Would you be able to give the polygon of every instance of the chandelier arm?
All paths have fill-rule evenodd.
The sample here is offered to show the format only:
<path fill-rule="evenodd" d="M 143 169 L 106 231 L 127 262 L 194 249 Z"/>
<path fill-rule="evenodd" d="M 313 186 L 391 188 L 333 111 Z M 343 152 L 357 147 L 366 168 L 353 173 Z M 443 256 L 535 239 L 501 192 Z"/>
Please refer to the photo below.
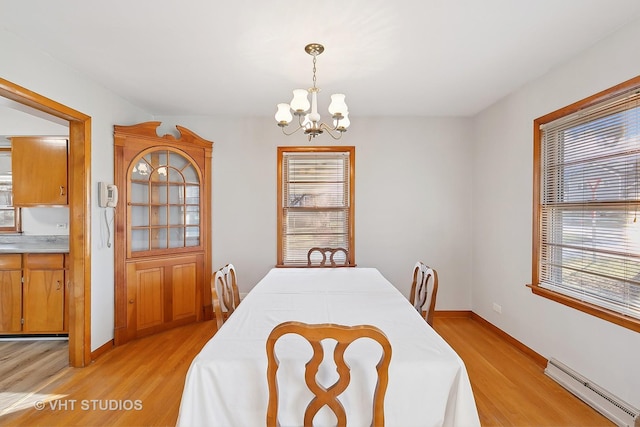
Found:
<path fill-rule="evenodd" d="M 319 128 L 324 130 L 325 131 L 335 140 L 337 140 L 341 138 L 344 131 L 341 131 L 337 130 L 337 127 L 330 127 L 323 122 L 319 124 Z M 334 133 L 336 130 L 338 133 L 336 136 Z"/>
<path fill-rule="evenodd" d="M 298 127 L 291 132 L 286 132 L 285 127 L 286 126 L 282 126 L 282 132 L 287 136 L 288 136 L 292 135 L 296 133 L 300 130 L 304 128 L 302 125 L 299 125 Z"/>

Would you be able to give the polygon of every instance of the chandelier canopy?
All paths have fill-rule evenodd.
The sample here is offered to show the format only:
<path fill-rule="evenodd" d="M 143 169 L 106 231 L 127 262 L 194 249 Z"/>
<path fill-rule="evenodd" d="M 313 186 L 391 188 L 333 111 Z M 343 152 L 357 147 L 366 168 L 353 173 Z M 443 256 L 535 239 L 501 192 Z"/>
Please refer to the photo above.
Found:
<path fill-rule="evenodd" d="M 316 59 L 324 50 L 324 46 L 317 43 L 312 43 L 305 46 L 305 51 L 313 57 L 313 87 L 306 89 L 297 89 L 293 90 L 293 98 L 290 104 L 282 103 L 276 105 L 278 109 L 275 115 L 275 118 L 285 135 L 291 135 L 304 128 L 304 133 L 308 135 L 309 141 L 325 131 L 334 139 L 339 139 L 349 126 L 348 108 L 345 102 L 345 94 L 335 94 L 331 95 L 331 102 L 328 109 L 333 119 L 333 126 L 330 126 L 320 121 L 321 117 L 317 109 L 317 95 L 320 90 L 316 85 Z M 297 117 L 298 125 L 293 131 L 287 132 L 285 128 L 293 121 L 293 116 Z M 311 95 L 311 104 L 308 97 L 309 92 Z"/>

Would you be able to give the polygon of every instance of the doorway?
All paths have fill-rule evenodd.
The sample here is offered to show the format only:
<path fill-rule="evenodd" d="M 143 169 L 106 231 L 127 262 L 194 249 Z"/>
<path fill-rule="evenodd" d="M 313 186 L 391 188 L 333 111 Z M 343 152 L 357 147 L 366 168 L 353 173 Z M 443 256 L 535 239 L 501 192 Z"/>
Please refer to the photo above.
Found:
<path fill-rule="evenodd" d="M 68 200 L 69 210 L 69 320 L 69 365 L 75 367 L 84 367 L 91 361 L 91 341 L 90 290 L 91 280 L 90 215 L 91 199 L 90 194 L 91 184 L 90 180 L 91 160 L 91 117 L 22 87 L 0 78 L 0 96 L 59 118 L 69 122 Z"/>

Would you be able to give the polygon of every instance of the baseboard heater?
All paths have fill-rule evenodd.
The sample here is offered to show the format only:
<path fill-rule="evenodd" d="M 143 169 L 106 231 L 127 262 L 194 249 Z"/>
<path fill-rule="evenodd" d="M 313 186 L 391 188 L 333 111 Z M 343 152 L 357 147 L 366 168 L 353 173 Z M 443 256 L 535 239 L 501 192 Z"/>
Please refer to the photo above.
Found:
<path fill-rule="evenodd" d="M 544 372 L 562 386 L 619 426 L 640 427 L 640 411 L 597 385 L 565 365 L 558 361 L 552 358 L 548 362 L 547 366 Z"/>

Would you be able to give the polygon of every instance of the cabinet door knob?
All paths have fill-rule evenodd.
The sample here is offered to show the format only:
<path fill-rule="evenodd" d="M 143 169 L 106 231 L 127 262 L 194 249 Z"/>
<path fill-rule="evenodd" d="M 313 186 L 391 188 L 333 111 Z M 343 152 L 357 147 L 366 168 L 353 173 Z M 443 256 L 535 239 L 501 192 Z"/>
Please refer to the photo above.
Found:
<path fill-rule="evenodd" d="M 56 290 L 60 290 L 62 286 L 60 281 L 58 279 L 57 284 Z"/>
<path fill-rule="evenodd" d="M 60 188 L 60 196 L 64 196 L 65 194 L 65 187 L 63 186 L 58 187 Z"/>
<path fill-rule="evenodd" d="M 133 298 L 132 300 L 131 298 L 129 301 L 129 304 L 133 304 L 134 302 Z"/>

